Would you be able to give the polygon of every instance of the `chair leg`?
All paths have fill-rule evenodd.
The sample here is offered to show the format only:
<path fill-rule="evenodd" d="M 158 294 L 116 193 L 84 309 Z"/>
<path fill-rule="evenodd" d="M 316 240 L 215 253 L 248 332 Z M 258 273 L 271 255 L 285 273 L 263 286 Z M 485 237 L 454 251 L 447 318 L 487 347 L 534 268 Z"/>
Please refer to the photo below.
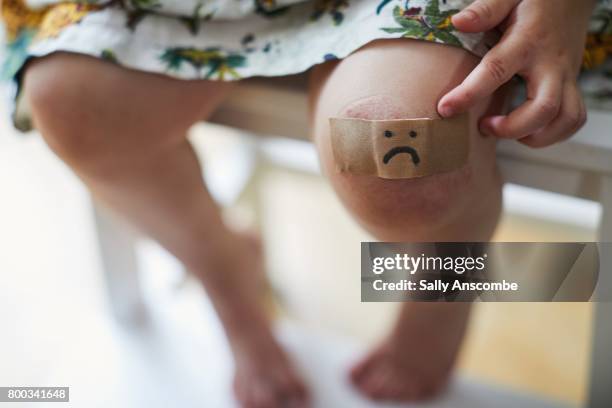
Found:
<path fill-rule="evenodd" d="M 596 297 L 599 301 L 595 302 L 595 312 L 593 326 L 593 341 L 591 361 L 591 371 L 589 401 L 588 408 L 606 408 L 611 406 L 612 400 L 612 298 L 612 254 L 610 248 L 612 241 L 612 176 L 602 177 L 601 203 L 603 208 L 602 219 L 600 225 L 600 240 L 603 244 L 600 252 L 602 269 L 601 267 Z"/>
<path fill-rule="evenodd" d="M 136 235 L 124 223 L 108 210 L 100 206 L 93 201 L 94 223 L 99 244 L 102 271 L 104 276 L 111 310 L 118 322 L 132 325 L 142 322 L 145 315 L 145 310 L 139 277 L 138 265 L 136 253 Z"/>

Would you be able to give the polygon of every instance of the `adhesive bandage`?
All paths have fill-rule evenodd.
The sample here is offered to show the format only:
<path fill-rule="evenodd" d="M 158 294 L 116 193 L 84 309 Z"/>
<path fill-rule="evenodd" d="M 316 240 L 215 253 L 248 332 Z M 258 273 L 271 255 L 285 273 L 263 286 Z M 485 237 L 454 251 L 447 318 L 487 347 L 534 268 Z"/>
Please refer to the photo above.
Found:
<path fill-rule="evenodd" d="M 416 178 L 454 170 L 466 164 L 469 152 L 469 119 L 467 113 L 450 119 L 426 119 L 372 120 L 345 118 L 330 118 L 332 151 L 338 171 L 358 175 L 373 175 L 387 179 Z"/>

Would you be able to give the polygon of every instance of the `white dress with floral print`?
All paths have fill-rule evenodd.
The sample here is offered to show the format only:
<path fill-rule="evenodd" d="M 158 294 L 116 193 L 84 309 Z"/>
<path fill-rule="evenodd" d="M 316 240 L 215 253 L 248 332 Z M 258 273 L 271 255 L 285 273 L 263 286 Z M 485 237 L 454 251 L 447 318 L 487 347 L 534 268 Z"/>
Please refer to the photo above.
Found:
<path fill-rule="evenodd" d="M 189 79 L 234 80 L 255 76 L 279 76 L 298 73 L 325 61 L 344 57 L 371 41 L 386 38 L 412 38 L 461 47 L 478 56 L 483 56 L 496 42 L 499 37 L 495 32 L 484 34 L 461 34 L 453 28 L 450 17 L 474 0 L 109 0 L 71 1 L 49 0 L 3 0 L 2 15 L 7 30 L 2 70 L 4 78 L 14 79 L 12 98 L 18 96 L 20 71 L 27 59 L 59 51 L 76 52 L 106 59 L 131 68 Z M 27 114 L 17 113 L 14 117 L 17 127 L 29 129 Z"/>

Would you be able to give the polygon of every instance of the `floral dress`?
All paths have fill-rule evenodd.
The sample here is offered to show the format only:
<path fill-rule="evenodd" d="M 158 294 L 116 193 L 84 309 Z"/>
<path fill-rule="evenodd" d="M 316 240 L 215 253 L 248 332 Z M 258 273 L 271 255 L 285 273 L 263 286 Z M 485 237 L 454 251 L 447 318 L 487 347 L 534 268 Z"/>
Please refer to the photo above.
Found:
<path fill-rule="evenodd" d="M 319 63 L 344 57 L 374 39 L 411 38 L 461 47 L 478 56 L 483 56 L 500 38 L 494 31 L 486 34 L 464 34 L 456 31 L 451 22 L 452 16 L 474 0 L 91 0 L 71 1 L 49 0 L 0 0 L 1 21 L 6 29 L 0 59 L 1 77 L 10 81 L 10 99 L 18 101 L 20 73 L 27 59 L 60 51 L 66 51 L 90 55 L 135 69 L 165 74 L 186 79 L 236 80 L 254 76 L 280 76 L 302 72 Z M 585 55 L 585 67 L 593 68 L 605 66 L 612 49 L 611 0 L 602 0 L 599 5 L 593 35 L 589 37 L 589 49 Z M 31 127 L 28 115 L 17 108 L 12 117 L 17 128 L 27 130 Z"/>

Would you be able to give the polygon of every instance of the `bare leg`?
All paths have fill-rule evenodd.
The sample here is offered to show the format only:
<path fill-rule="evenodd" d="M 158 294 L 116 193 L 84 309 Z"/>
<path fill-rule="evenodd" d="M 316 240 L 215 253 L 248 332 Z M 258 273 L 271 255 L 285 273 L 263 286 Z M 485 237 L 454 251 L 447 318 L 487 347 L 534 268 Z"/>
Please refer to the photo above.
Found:
<path fill-rule="evenodd" d="M 457 48 L 410 40 L 375 41 L 342 61 L 321 66 L 313 72 L 311 99 L 315 139 L 324 171 L 342 201 L 355 218 L 378 239 L 386 241 L 487 241 L 491 237 L 499 217 L 501 197 L 501 183 L 495 160 L 495 141 L 483 137 L 477 130 L 477 119 L 488 109 L 500 109 L 501 96 L 478 107 L 471 112 L 471 151 L 468 165 L 456 171 L 417 179 L 386 180 L 371 176 L 355 176 L 337 172 L 334 167 L 330 141 L 328 118 L 335 116 L 371 119 L 389 119 L 427 117 L 437 117 L 436 104 L 441 95 L 461 81 L 477 63 L 476 58 Z M 455 361 L 468 319 L 469 305 L 453 304 L 406 303 L 402 308 L 397 324 L 388 337 L 351 371 L 351 377 L 355 386 L 374 399 L 413 400 L 431 396 L 445 384 Z"/>
<path fill-rule="evenodd" d="M 289 361 L 272 336 L 266 314 L 253 288 L 254 273 L 262 267 L 251 244 L 223 224 L 220 214 L 204 185 L 198 160 L 186 138 L 186 132 L 192 124 L 207 117 L 222 99 L 229 85 L 204 81 L 179 81 L 162 76 L 129 70 L 88 57 L 69 54 L 56 54 L 36 61 L 27 68 L 24 89 L 32 108 L 35 123 L 52 149 L 87 185 L 98 200 L 116 210 L 178 257 L 204 284 L 222 321 L 236 359 L 236 377 L 235 386 L 239 400 L 247 407 L 276 407 L 288 400 L 304 400 L 304 388 L 292 369 Z"/>

